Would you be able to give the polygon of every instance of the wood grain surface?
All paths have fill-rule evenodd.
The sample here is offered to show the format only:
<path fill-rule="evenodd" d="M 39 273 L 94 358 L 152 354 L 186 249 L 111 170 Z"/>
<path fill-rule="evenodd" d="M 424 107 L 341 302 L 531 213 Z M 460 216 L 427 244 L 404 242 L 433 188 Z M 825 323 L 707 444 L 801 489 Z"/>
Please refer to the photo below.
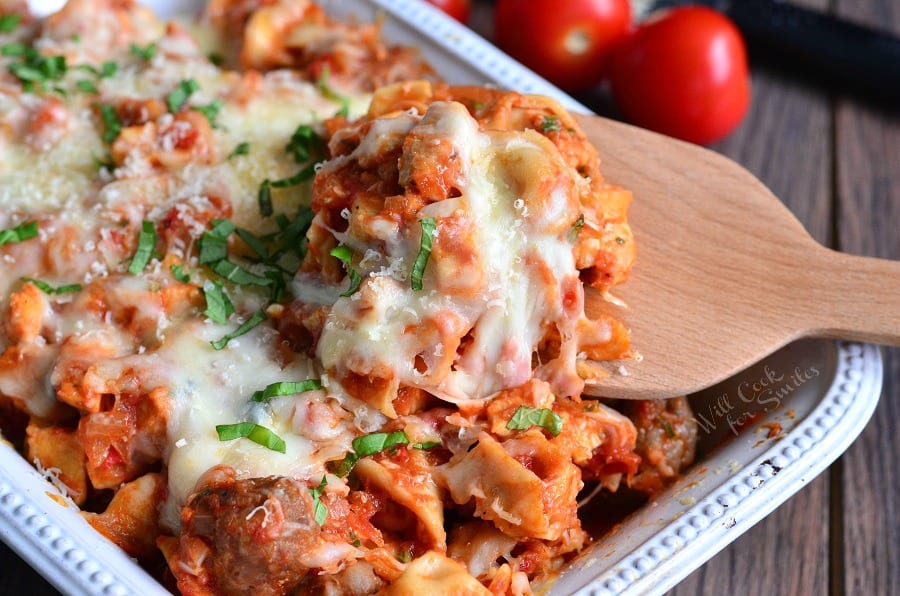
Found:
<path fill-rule="evenodd" d="M 884 394 L 870 424 L 844 456 L 810 484 L 670 592 L 674 595 L 799 596 L 822 594 L 876 596 L 900 594 L 900 406 L 900 349 L 885 349 Z M 779 196 L 817 240 L 850 253 L 900 259 L 900 110 L 884 111 L 842 93 L 806 86 L 795 79 L 753 64 L 753 108 L 736 133 L 712 148 L 747 167 Z M 900 34 L 900 3 L 896 0 L 791 0 Z M 0 543 L 0 594 L 50 595 L 57 592 Z M 474 0 L 472 27 L 487 37 L 492 29 L 490 0 Z M 600 113 L 612 113 L 602 99 L 586 97 Z"/>

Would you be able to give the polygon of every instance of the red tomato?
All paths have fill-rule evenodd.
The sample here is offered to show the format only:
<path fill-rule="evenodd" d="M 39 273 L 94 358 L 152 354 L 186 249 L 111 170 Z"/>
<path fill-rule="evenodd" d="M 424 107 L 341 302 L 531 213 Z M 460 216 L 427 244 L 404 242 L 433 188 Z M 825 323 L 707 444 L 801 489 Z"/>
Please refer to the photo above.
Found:
<path fill-rule="evenodd" d="M 579 91 L 587 89 L 602 79 L 610 52 L 616 43 L 625 37 L 630 27 L 631 15 L 629 0 L 498 0 L 495 9 L 495 40 L 501 49 L 553 83 L 568 91 Z"/>
<path fill-rule="evenodd" d="M 456 20 L 464 24 L 468 22 L 470 11 L 470 4 L 469 0 L 428 0 L 426 1 L 435 6 Z"/>
<path fill-rule="evenodd" d="M 750 102 L 750 84 L 745 44 L 738 30 L 730 20 L 721 14 L 706 7 L 690 6 L 666 11 L 644 23 L 614 50 L 610 65 L 610 80 L 614 97 L 625 117 L 637 125 L 698 144 L 712 143 L 730 133 L 744 117 Z"/>

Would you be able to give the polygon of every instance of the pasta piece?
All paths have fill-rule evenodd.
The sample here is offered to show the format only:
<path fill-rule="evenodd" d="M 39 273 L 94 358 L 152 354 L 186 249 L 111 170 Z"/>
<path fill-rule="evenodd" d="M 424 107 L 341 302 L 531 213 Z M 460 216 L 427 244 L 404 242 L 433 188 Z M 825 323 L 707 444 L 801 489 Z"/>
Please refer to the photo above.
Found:
<path fill-rule="evenodd" d="M 569 529 L 580 527 L 576 514 L 574 498 L 581 487 L 580 475 L 576 467 L 563 459 L 558 451 L 538 433 L 525 433 L 522 438 L 510 440 L 502 444 L 486 433 L 481 433 L 473 446 L 455 455 L 448 464 L 436 471 L 439 482 L 446 487 L 455 503 L 462 505 L 474 500 L 476 516 L 491 521 L 501 530 L 513 536 L 557 540 Z M 516 458 L 521 458 L 531 464 L 527 467 Z"/>
<path fill-rule="evenodd" d="M 34 463 L 48 475 L 51 482 L 77 505 L 82 506 L 88 496 L 88 480 L 85 468 L 85 454 L 74 430 L 57 426 L 45 426 L 33 420 L 26 427 L 26 447 L 27 459 Z"/>
<path fill-rule="evenodd" d="M 462 564 L 434 551 L 429 551 L 409 564 L 399 578 L 388 587 L 385 592 L 386 596 L 419 596 L 423 594 L 440 594 L 450 596 L 458 596 L 487 595 L 492 594 L 474 578 L 470 575 Z"/>
<path fill-rule="evenodd" d="M 363 458 L 356 465 L 356 474 L 367 487 L 377 489 L 393 501 L 406 508 L 415 515 L 419 523 L 419 535 L 428 548 L 442 552 L 446 552 L 446 533 L 444 529 L 444 520 L 443 505 L 440 493 L 430 475 L 429 467 L 421 459 L 420 454 L 412 453 L 407 459 L 405 464 L 401 466 L 389 460 L 377 461 L 372 458 Z"/>
<path fill-rule="evenodd" d="M 92 527 L 116 544 L 131 556 L 147 560 L 153 559 L 156 552 L 156 537 L 159 533 L 158 522 L 158 508 L 166 489 L 165 477 L 159 474 L 151 473 L 123 485 L 115 494 L 112 500 L 103 513 L 97 514 L 87 512 L 81 513 Z"/>

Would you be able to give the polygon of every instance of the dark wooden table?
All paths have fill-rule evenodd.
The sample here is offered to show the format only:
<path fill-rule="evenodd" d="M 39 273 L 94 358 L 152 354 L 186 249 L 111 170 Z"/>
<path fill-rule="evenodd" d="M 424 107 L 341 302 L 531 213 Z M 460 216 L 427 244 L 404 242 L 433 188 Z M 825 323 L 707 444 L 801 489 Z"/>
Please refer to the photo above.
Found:
<path fill-rule="evenodd" d="M 879 595 L 900 594 L 900 406 L 900 350 L 885 349 L 884 393 L 875 415 L 862 435 L 836 463 L 781 507 L 672 590 L 673 595 L 711 594 L 786 596 L 832 594 Z M 712 147 L 747 167 L 779 196 L 820 242 L 850 253 L 900 259 L 900 105 L 892 110 L 873 106 L 844 93 L 825 90 L 754 64 L 752 109 L 741 126 L 731 137 Z M 799 3 L 900 34 L 900 0 L 793 0 Z M 0 594 L 52 594 L 56 591 L 0 543 Z M 476 0 L 472 26 L 487 37 L 491 29 L 491 2 Z M 607 106 L 596 104 L 599 111 L 608 113 Z M 865 295 L 847 298 L 865 301 Z"/>

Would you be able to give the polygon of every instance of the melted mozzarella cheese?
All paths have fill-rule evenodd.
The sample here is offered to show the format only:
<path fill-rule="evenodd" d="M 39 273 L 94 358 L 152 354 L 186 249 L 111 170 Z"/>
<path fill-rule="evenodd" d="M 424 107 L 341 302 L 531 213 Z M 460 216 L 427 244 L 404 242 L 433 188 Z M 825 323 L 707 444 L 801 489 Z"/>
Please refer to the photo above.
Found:
<path fill-rule="evenodd" d="M 242 477 L 260 477 L 279 475 L 305 479 L 321 473 L 324 462 L 316 453 L 313 441 L 294 431 L 294 409 L 304 403 L 304 395 L 278 397 L 265 404 L 251 401 L 252 394 L 272 383 L 318 378 L 313 365 L 308 359 L 299 356 L 283 368 L 276 362 L 271 353 L 276 342 L 271 329 L 261 326 L 232 341 L 223 350 L 215 351 L 208 342 L 222 337 L 223 326 L 195 322 L 184 326 L 156 353 L 164 363 L 172 402 L 168 431 L 171 446 L 168 464 L 170 495 L 166 511 L 176 516 L 165 521 L 172 527 L 177 527 L 177 512 L 184 503 L 201 475 L 217 464 L 229 465 Z M 282 454 L 245 439 L 219 441 L 216 425 L 252 422 L 267 427 L 286 442 L 286 452 Z M 349 439 L 342 441 L 339 434 L 329 439 L 337 442 L 345 449 L 349 449 Z"/>
<path fill-rule="evenodd" d="M 461 196 L 432 203 L 422 208 L 417 217 L 434 217 L 437 221 L 435 243 L 440 241 L 441 219 L 459 216 L 467 219 L 479 270 L 451 268 L 447 274 L 473 276 L 480 284 L 476 292 L 449 295 L 428 287 L 418 292 L 411 288 L 407 275 L 418 253 L 418 243 L 394 226 L 382 234 L 375 230 L 380 244 L 368 246 L 354 238 L 340 238 L 347 244 L 367 251 L 359 265 L 368 276 L 359 293 L 337 300 L 320 338 L 317 353 L 326 369 L 336 371 L 339 378 L 347 372 L 374 373 L 430 392 L 453 402 L 485 398 L 502 389 L 518 386 L 532 377 L 532 355 L 546 331 L 546 325 L 564 321 L 560 300 L 562 279 L 578 276 L 570 245 L 556 227 L 542 223 L 573 218 L 577 208 L 572 179 L 562 174 L 541 200 L 548 213 L 529 213 L 530 203 L 520 193 L 524 182 L 549 162 L 549 171 L 567 172 L 567 166 L 534 135 L 482 131 L 461 104 L 433 103 L 422 120 L 410 115 L 376 121 L 348 159 L 371 160 L 386 137 L 375 133 L 388 127 L 391 134 L 420 134 L 424 138 L 448 139 L 462 164 L 463 186 Z M 434 320 L 456 321 L 458 337 L 470 329 L 472 338 L 447 374 L 436 378 L 421 370 L 422 339 L 407 331 Z M 433 252 L 428 267 L 440 272 L 442 264 Z M 442 346 L 429 347 L 437 359 Z"/>

